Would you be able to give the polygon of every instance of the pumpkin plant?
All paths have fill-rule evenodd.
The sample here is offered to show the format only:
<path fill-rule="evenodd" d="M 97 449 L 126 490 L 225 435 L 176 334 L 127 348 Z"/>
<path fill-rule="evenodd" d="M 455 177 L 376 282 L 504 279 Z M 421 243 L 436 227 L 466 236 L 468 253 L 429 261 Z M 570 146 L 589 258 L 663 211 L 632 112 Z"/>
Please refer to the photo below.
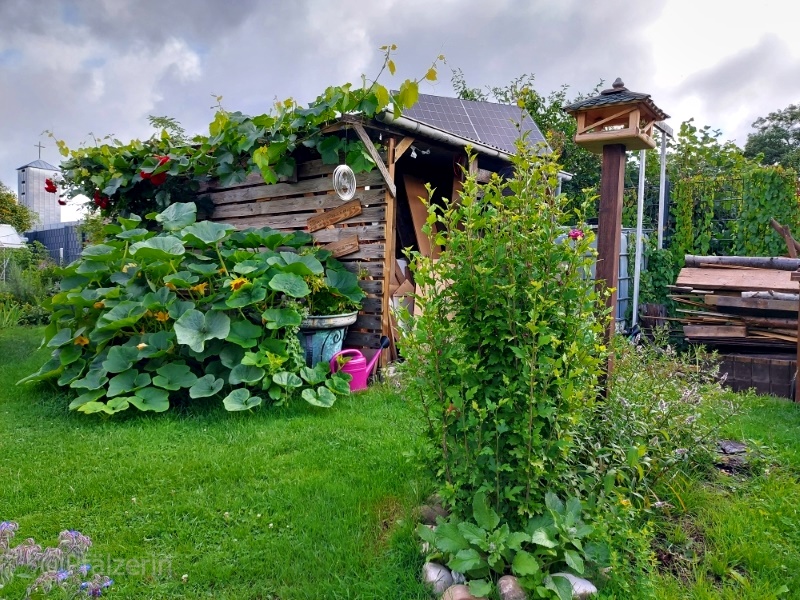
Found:
<path fill-rule="evenodd" d="M 80 259 L 65 268 L 59 291 L 49 302 L 52 317 L 42 344 L 53 349 L 52 357 L 36 372 L 19 383 L 53 379 L 79 393 L 69 407 L 85 413 L 117 413 L 132 406 L 145 411 L 165 412 L 173 399 L 221 396 L 226 410 L 248 410 L 265 402 L 282 403 L 298 395 L 315 406 L 331 407 L 337 396 L 349 394 L 348 374 L 331 374 L 325 362 L 309 368 L 304 362 L 298 331 L 311 290 L 307 281 L 320 278 L 327 288 L 357 305 L 364 296 L 355 276 L 325 250 L 311 246 L 312 238 L 306 232 L 281 232 L 268 228 L 237 230 L 231 225 L 196 220 L 196 204 L 176 203 L 152 217 L 162 231 L 156 232 L 144 227 L 142 218 L 133 214 L 105 228 L 105 242 L 85 248 Z"/>

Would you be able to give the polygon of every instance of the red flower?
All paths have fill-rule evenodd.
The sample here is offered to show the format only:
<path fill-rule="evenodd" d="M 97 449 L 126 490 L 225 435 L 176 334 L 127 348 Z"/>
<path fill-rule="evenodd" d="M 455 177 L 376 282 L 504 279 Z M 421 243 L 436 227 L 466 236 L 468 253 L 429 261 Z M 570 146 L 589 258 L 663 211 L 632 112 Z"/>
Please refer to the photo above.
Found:
<path fill-rule="evenodd" d="M 106 197 L 101 195 L 100 190 L 95 190 L 93 198 L 94 202 L 99 208 L 104 209 L 108 207 L 109 203 L 109 199 Z"/>
<path fill-rule="evenodd" d="M 579 240 L 583 238 L 584 236 L 584 232 L 580 229 L 572 229 L 569 233 L 568 235 L 570 239 L 575 240 Z"/>
<path fill-rule="evenodd" d="M 164 183 L 167 175 L 166 172 L 159 173 L 154 175 L 152 172 L 148 173 L 142 170 L 140 173 L 141 178 L 145 180 L 149 180 L 156 186 L 160 185 Z M 170 161 L 170 157 L 166 155 L 157 155 L 153 157 L 158 160 L 158 162 L 154 170 Z"/>
<path fill-rule="evenodd" d="M 55 183 L 52 179 L 48 178 L 45 181 L 45 191 L 49 193 L 55 193 L 58 191 L 57 187 Z"/>

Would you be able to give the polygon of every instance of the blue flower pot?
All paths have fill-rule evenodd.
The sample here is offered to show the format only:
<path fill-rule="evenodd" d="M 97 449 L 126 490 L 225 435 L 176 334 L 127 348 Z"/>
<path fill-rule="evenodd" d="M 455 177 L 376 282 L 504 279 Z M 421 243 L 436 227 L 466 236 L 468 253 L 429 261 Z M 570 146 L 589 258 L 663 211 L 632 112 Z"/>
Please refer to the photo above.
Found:
<path fill-rule="evenodd" d="M 298 334 L 308 368 L 320 362 L 329 362 L 333 355 L 340 351 L 349 326 L 356 322 L 358 311 L 344 314 L 306 317 L 301 323 Z"/>

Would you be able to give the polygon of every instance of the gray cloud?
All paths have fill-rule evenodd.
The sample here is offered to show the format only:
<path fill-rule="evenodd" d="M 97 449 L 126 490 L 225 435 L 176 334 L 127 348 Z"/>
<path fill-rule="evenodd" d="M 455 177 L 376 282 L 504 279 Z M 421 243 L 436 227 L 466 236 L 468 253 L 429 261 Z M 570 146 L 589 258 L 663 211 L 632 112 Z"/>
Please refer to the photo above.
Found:
<path fill-rule="evenodd" d="M 601 78 L 610 81 L 620 75 L 632 90 L 657 92 L 656 100 L 669 112 L 670 100 L 690 90 L 708 102 L 708 115 L 746 95 L 756 116 L 773 109 L 778 90 L 787 88 L 786 81 L 800 81 L 796 68 L 781 59 L 780 43 L 773 40 L 731 59 L 674 91 L 655 79 L 652 69 L 652 32 L 645 34 L 642 26 L 656 19 L 667 0 L 634 3 L 627 0 L 588 2 L 577 0 L 402 0 L 294 0 L 289 2 L 190 0 L 0 0 L 0 180 L 14 186 L 15 168 L 37 157 L 33 147 L 43 129 L 52 129 L 72 146 L 85 142 L 89 131 L 99 135 L 111 133 L 124 140 L 151 135 L 145 118 L 150 114 L 174 116 L 191 132 L 204 131 L 212 115 L 212 94 L 222 95 L 225 108 L 251 113 L 268 111 L 275 98 L 309 102 L 328 85 L 374 76 L 381 65 L 380 44 L 397 43 L 398 77 L 384 80 L 388 86 L 410 76 L 420 76 L 439 53 L 446 55 L 448 64 L 440 70 L 440 82 L 423 84 L 423 93 L 452 94 L 449 67 L 461 67 L 470 86 L 503 85 L 523 73 L 535 73 L 538 90 L 546 93 L 568 83 L 574 92 L 590 90 Z M 60 159 L 50 142 L 42 157 L 56 164 Z M 758 72 L 746 78 L 740 74 Z"/>

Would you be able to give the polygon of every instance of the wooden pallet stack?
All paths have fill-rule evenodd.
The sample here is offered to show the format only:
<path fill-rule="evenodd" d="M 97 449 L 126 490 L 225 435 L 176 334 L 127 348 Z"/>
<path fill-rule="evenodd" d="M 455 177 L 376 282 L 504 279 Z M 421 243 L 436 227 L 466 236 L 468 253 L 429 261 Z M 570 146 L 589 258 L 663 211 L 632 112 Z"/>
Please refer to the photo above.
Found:
<path fill-rule="evenodd" d="M 677 304 L 678 321 L 683 324 L 684 335 L 688 341 L 716 347 L 734 347 L 762 351 L 785 351 L 797 348 L 798 324 L 798 311 L 800 286 L 792 278 L 792 272 L 800 269 L 800 259 L 784 258 L 686 256 L 686 267 L 682 269 L 670 296 Z"/>

